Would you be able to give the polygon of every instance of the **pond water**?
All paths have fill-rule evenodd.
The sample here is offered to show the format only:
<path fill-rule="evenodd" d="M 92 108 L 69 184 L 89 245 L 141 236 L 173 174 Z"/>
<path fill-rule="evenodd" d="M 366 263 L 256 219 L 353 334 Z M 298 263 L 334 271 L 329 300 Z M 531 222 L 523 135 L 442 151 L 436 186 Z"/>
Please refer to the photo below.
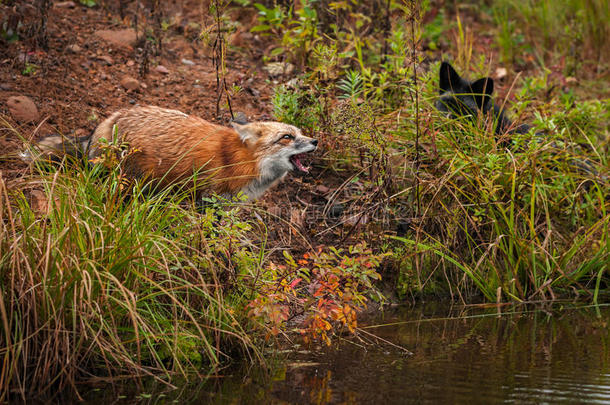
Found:
<path fill-rule="evenodd" d="M 460 403 L 477 404 L 500 403 L 533 404 L 580 403 L 595 404 L 610 403 L 610 306 L 575 308 L 555 304 L 547 307 L 508 307 L 500 308 L 428 306 L 388 311 L 369 321 L 359 339 L 349 338 L 332 347 L 290 352 L 270 376 L 255 370 L 236 372 L 230 377 L 174 390 L 150 387 L 138 395 L 113 398 L 112 403 L 196 403 L 349 404 Z M 100 399 L 100 392 L 90 394 Z M 107 403 L 109 393 L 103 395 Z"/>

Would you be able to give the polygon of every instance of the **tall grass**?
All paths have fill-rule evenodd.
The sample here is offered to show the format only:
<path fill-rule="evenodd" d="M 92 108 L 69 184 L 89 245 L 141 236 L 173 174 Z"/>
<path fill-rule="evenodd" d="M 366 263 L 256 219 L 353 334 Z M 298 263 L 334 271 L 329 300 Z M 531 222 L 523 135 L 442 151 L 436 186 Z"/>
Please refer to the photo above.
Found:
<path fill-rule="evenodd" d="M 312 112 L 318 119 L 326 145 L 330 145 L 328 168 L 347 175 L 344 185 L 356 181 L 359 187 L 351 195 L 339 189 L 332 197 L 340 196 L 347 212 L 360 212 L 360 218 L 372 218 L 382 211 L 381 221 L 351 232 L 393 252 L 398 275 L 384 272 L 397 280 L 398 289 L 411 294 L 438 291 L 443 283 L 455 298 L 481 293 L 489 301 L 519 301 L 552 299 L 570 294 L 598 302 L 601 290 L 608 289 L 610 206 L 608 109 L 610 100 L 577 100 L 572 91 L 554 90 L 545 71 L 512 84 L 520 99 L 514 109 L 536 117 L 529 122 L 537 127 L 528 134 L 494 135 L 495 123 L 485 122 L 485 116 L 452 121 L 437 113 L 433 105 L 438 93 L 438 64 L 422 62 L 416 35 L 411 35 L 405 21 L 414 11 L 404 2 L 390 2 L 395 11 L 391 16 L 392 37 L 367 36 L 371 49 L 389 43 L 387 59 L 399 63 L 379 63 L 377 56 L 346 52 L 334 62 L 333 70 L 348 68 L 335 85 L 322 84 L 312 73 L 321 69 L 315 65 L 302 78 L 330 111 L 318 112 L 301 102 L 298 109 L 276 108 L 287 100 L 302 98 L 298 95 L 274 98 L 276 110 L 283 111 L 283 119 L 295 122 Z M 489 6 L 501 29 L 501 46 L 511 49 L 504 56 L 512 59 L 529 45 L 542 62 L 561 57 L 568 49 L 574 62 L 584 58 L 598 64 L 608 44 L 600 35 L 607 30 L 605 2 L 571 0 L 566 2 L 502 0 Z M 441 58 L 486 66 L 484 55 L 471 58 L 472 32 L 457 19 L 457 39 Z M 338 35 L 327 47 L 357 49 L 357 41 L 348 35 Z M 379 228 L 391 236 L 399 227 L 401 235 L 395 237 L 396 244 L 379 243 Z M 349 77 L 358 77 L 362 92 L 350 98 Z M 578 73 L 566 62 L 564 75 Z M 400 226 L 392 228 L 386 219 L 393 217 Z"/>
<path fill-rule="evenodd" d="M 103 165 L 42 172 L 31 185 L 39 190 L 37 199 L 27 198 L 22 191 L 9 189 L 0 176 L 0 343 L 0 402 L 17 395 L 27 399 L 31 394 L 48 395 L 66 388 L 77 390 L 77 382 L 95 377 L 152 376 L 169 382 L 176 373 L 184 377 L 212 373 L 234 356 L 260 359 L 256 345 L 246 331 L 247 322 L 236 308 L 240 300 L 239 288 L 229 297 L 223 292 L 221 279 L 226 280 L 243 269 L 257 267 L 243 243 L 237 243 L 245 226 L 229 212 L 199 214 L 191 207 L 188 192 L 173 190 L 150 192 L 149 185 L 125 182 L 117 170 L 102 174 Z"/>
<path fill-rule="evenodd" d="M 507 149 L 505 139 L 493 135 L 494 124 L 474 123 L 468 119 L 451 121 L 438 119 L 434 139 L 437 161 L 421 168 L 422 199 L 424 210 L 416 235 L 395 238 L 412 248 L 415 254 L 425 254 L 429 269 L 443 269 L 454 292 L 464 294 L 468 289 L 459 290 L 465 279 L 489 301 L 519 301 L 552 299 L 569 294 L 581 295 L 592 301 L 598 301 L 600 288 L 608 288 L 608 264 L 610 260 L 610 186 L 607 155 L 608 133 L 604 123 L 608 102 L 591 101 L 542 119 L 538 124 L 552 128 L 541 134 L 534 131 L 524 135 L 512 135 Z M 413 138 L 412 130 L 405 128 L 402 133 L 406 140 Z M 585 111 L 588 117 L 586 122 L 579 120 Z M 429 271 L 421 279 L 430 278 Z"/>
<path fill-rule="evenodd" d="M 491 5 L 496 24 L 501 28 L 498 38 L 504 56 L 516 54 L 510 48 L 515 46 L 520 47 L 523 41 L 527 42 L 541 59 L 553 58 L 549 61 L 554 63 L 560 58 L 567 58 L 567 75 L 579 74 L 576 70 L 583 62 L 591 62 L 603 71 L 604 67 L 608 62 L 608 56 L 610 49 L 607 39 L 610 34 L 610 29 L 607 22 L 610 18 L 610 9 L 606 0 L 568 0 L 564 1 L 542 0 L 499 0 Z M 505 64 L 513 61 L 505 59 Z"/>

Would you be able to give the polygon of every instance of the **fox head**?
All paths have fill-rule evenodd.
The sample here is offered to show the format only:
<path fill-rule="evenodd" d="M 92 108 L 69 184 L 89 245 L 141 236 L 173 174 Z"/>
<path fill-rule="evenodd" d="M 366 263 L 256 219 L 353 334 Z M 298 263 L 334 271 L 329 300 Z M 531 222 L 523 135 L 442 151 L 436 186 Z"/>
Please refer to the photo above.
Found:
<path fill-rule="evenodd" d="M 440 69 L 439 82 L 440 92 L 440 96 L 436 103 L 436 106 L 438 110 L 454 118 L 465 116 L 477 117 L 479 113 L 486 113 L 493 108 L 492 96 L 494 85 L 493 81 L 490 77 L 481 78 L 473 82 L 463 79 L 448 62 L 442 62 Z"/>
<path fill-rule="evenodd" d="M 291 125 L 277 122 L 258 122 L 248 123 L 233 121 L 232 125 L 244 144 L 251 150 L 258 162 L 261 180 L 279 178 L 288 172 L 294 170 L 307 173 L 309 169 L 300 162 L 303 154 L 314 151 L 317 147 L 318 141 L 312 138 L 303 135 L 300 129 Z"/>

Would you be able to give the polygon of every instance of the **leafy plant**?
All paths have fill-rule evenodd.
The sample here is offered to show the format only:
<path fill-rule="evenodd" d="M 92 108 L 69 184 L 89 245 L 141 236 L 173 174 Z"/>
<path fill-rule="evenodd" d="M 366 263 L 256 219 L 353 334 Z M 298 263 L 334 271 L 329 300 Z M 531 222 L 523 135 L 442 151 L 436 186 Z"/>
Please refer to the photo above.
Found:
<path fill-rule="evenodd" d="M 352 334 L 357 326 L 357 312 L 365 308 L 369 296 L 377 302 L 383 302 L 384 298 L 373 284 L 381 278 L 376 270 L 385 254 L 377 255 L 367 248 L 364 242 L 344 250 L 329 247 L 327 251 L 320 249 L 315 253 L 307 253 L 297 260 L 285 251 L 285 264 L 277 265 L 273 263 L 266 269 L 265 282 L 260 289 L 260 294 L 248 304 L 250 316 L 257 318 L 267 325 L 269 336 L 277 335 L 286 328 L 287 321 L 297 314 L 304 319 L 296 329 L 308 340 L 321 340 L 327 344 L 331 342 L 330 338 L 335 331 L 346 327 Z"/>
<path fill-rule="evenodd" d="M 338 82 L 337 87 L 339 89 L 344 93 L 338 96 L 339 99 L 350 99 L 355 100 L 363 91 L 363 80 L 359 72 L 351 70 L 347 70 L 345 77 Z"/>

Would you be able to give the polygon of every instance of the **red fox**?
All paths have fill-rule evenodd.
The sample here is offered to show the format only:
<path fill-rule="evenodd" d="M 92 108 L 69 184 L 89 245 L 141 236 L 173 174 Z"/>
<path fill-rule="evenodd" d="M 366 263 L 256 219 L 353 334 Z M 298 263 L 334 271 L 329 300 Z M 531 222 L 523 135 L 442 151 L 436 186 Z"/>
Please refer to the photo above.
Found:
<path fill-rule="evenodd" d="M 168 185 L 190 177 L 196 172 L 202 173 L 198 177 L 207 179 L 206 190 L 222 194 L 234 195 L 241 191 L 250 198 L 257 198 L 291 171 L 309 172 L 301 162 L 303 154 L 316 150 L 318 141 L 303 135 L 297 127 L 277 122 L 232 122 L 232 128 L 220 126 L 179 111 L 152 106 L 137 106 L 132 108 L 119 110 L 103 121 L 90 136 L 68 142 L 60 136 L 51 136 L 39 141 L 38 148 L 43 156 L 58 158 L 62 154 L 88 153 L 89 159 L 95 159 L 100 153 L 100 138 L 111 142 L 117 134 L 119 140 L 128 144 L 131 151 L 124 163 L 128 177 L 145 177 L 156 180 L 161 185 Z"/>

